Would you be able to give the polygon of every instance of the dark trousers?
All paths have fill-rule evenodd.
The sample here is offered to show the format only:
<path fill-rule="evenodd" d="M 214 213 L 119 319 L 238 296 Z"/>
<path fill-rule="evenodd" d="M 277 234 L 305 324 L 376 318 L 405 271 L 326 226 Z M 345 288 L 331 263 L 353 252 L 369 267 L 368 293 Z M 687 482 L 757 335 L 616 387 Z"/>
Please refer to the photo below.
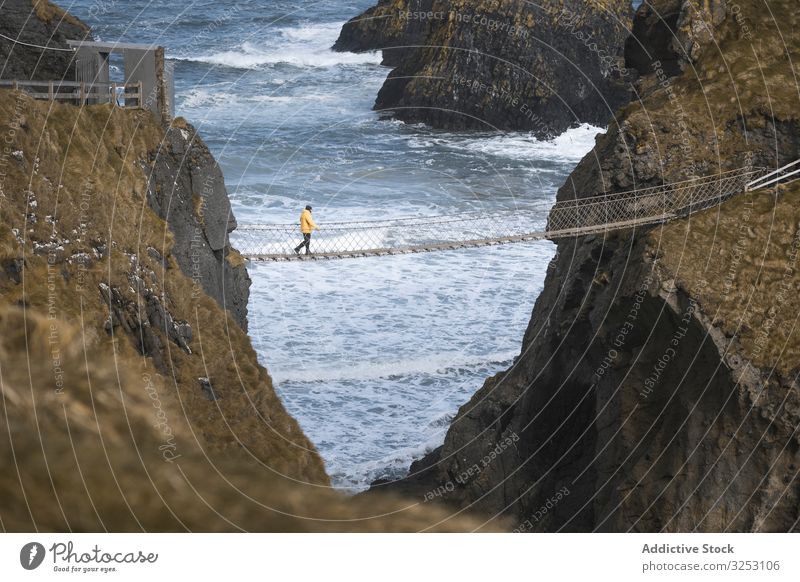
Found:
<path fill-rule="evenodd" d="M 304 233 L 303 235 L 304 239 L 302 243 L 294 249 L 296 253 L 299 253 L 301 249 L 305 246 L 306 250 L 306 254 L 310 254 L 310 247 L 311 237 L 312 237 L 311 233 Z"/>

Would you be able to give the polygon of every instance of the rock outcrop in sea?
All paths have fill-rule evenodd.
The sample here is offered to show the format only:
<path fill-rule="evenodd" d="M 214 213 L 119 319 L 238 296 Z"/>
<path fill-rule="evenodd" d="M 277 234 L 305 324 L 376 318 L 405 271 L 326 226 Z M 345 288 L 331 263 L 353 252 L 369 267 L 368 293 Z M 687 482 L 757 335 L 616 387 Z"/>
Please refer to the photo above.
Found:
<path fill-rule="evenodd" d="M 382 65 L 394 67 L 400 65 L 403 59 L 424 43 L 430 33 L 434 20 L 418 16 L 432 11 L 435 0 L 380 0 L 377 5 L 350 20 L 344 25 L 339 37 L 332 48 L 335 51 L 360 53 L 367 52 L 382 51 L 383 58 Z M 417 18 L 403 18 L 402 14 L 418 14 Z"/>
<path fill-rule="evenodd" d="M 715 208 L 664 225 L 559 241 L 514 367 L 492 378 L 458 412 L 441 447 L 413 465 L 408 479 L 372 487 L 513 519 L 520 531 L 797 531 L 800 520 L 800 394 L 797 390 L 800 358 L 798 252 L 800 245 L 800 183 L 741 194 Z M 557 194 L 559 200 L 589 197 L 657 185 L 748 166 L 773 168 L 800 157 L 800 100 L 791 61 L 800 51 L 796 5 L 792 0 L 771 1 L 769 12 L 757 1 L 713 2 L 658 0 L 641 7 L 633 27 L 641 36 L 628 41 L 628 63 L 642 75 L 635 89 L 642 99 L 624 107 Z"/>
<path fill-rule="evenodd" d="M 583 1 L 579 0 L 531 2 L 512 0 L 507 2 L 422 0 L 383 0 L 376 6 L 346 24 L 333 50 L 361 52 L 383 50 L 384 63 L 394 67 L 380 91 L 374 108 L 389 111 L 397 118 L 410 123 L 422 122 L 441 129 L 528 130 L 543 138 L 552 137 L 579 123 L 606 125 L 616 110 L 629 101 L 631 76 L 625 67 L 623 49 L 631 27 L 631 2 L 624 0 Z"/>

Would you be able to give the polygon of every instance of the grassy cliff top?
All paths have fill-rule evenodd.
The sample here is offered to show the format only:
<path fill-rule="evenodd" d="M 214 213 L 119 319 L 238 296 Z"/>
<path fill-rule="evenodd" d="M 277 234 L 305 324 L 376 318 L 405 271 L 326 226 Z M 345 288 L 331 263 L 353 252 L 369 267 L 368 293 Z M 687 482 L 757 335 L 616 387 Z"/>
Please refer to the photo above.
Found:
<path fill-rule="evenodd" d="M 641 137 L 641 149 L 652 148 L 662 153 L 681 151 L 681 140 L 690 139 L 691 156 L 681 161 L 705 163 L 707 168 L 743 166 L 748 151 L 771 164 L 797 157 L 797 128 L 800 121 L 800 89 L 794 64 L 800 57 L 800 36 L 796 32 L 800 20 L 793 0 L 739 3 L 714 33 L 714 41 L 705 47 L 696 64 L 642 102 L 628 106 L 626 125 Z M 790 374 L 800 363 L 800 341 L 795 320 L 800 309 L 796 259 L 800 222 L 797 200 L 800 184 L 781 187 L 776 196 L 772 190 L 740 194 L 718 207 L 655 230 L 649 241 L 676 282 L 700 303 L 704 312 L 729 339 L 735 337 L 752 364 Z M 686 131 L 660 132 L 659 127 L 678 127 L 676 115 L 682 116 Z"/>
<path fill-rule="evenodd" d="M 795 63 L 800 60 L 800 36 L 796 32 L 800 21 L 795 0 L 742 1 L 729 8 L 725 20 L 716 28 L 699 17 L 695 25 L 713 27 L 712 40 L 703 47 L 695 63 L 687 65 L 682 75 L 668 79 L 654 74 L 644 84 L 643 90 L 649 94 L 642 100 L 635 100 L 618 114 L 619 123 L 638 144 L 641 149 L 652 148 L 663 160 L 670 150 L 679 150 L 688 142 L 691 149 L 690 159 L 697 165 L 711 167 L 742 165 L 745 152 L 776 145 L 754 142 L 749 134 L 759 133 L 770 124 L 800 121 L 800 85 Z M 687 152 L 684 147 L 680 154 L 686 164 Z M 656 65 L 650 72 L 657 73 Z"/>

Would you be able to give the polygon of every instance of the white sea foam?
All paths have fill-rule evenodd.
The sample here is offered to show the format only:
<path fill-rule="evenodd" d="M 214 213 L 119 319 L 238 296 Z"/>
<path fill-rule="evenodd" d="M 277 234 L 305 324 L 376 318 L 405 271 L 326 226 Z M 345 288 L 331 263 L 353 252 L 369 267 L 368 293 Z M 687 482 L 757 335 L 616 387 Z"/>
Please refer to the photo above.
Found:
<path fill-rule="evenodd" d="M 188 109 L 204 107 L 223 107 L 227 108 L 238 105 L 251 105 L 260 103 L 275 104 L 295 104 L 305 102 L 322 102 L 329 101 L 333 98 L 327 94 L 305 94 L 300 96 L 290 95 L 268 95 L 256 93 L 241 93 L 233 91 L 229 92 L 207 87 L 196 87 L 181 96 L 181 107 Z"/>
<path fill-rule="evenodd" d="M 412 462 L 421 458 L 442 444 L 442 435 L 438 433 L 427 441 L 417 445 L 397 448 L 390 453 L 372 460 L 354 464 L 354 472 L 340 475 L 333 475 L 334 479 L 338 478 L 340 485 L 343 489 L 358 492 L 368 488 L 376 479 L 387 479 L 392 480 L 400 478 L 406 475 Z M 449 414 L 446 418 L 453 418 Z"/>
<path fill-rule="evenodd" d="M 419 358 L 369 363 L 361 363 L 337 369 L 333 366 L 328 366 L 279 372 L 273 375 L 273 379 L 280 384 L 295 382 L 317 383 L 362 381 L 432 374 L 448 374 L 456 372 L 460 369 L 469 369 L 477 367 L 507 365 L 519 352 L 508 352 L 491 354 L 465 359 L 462 352 L 448 352 L 430 355 Z"/>
<path fill-rule="evenodd" d="M 519 351 L 520 341 L 552 253 L 552 245 L 543 242 L 526 245 L 353 261 L 307 264 L 253 265 L 250 332 L 262 360 L 268 365 L 284 404 L 323 453 L 335 485 L 359 491 L 379 477 L 400 478 L 413 460 L 442 443 L 451 418 L 488 377 L 508 368 Z"/>
<path fill-rule="evenodd" d="M 284 64 L 299 67 L 330 67 L 338 65 L 373 64 L 380 64 L 381 56 L 377 53 L 367 53 L 359 54 L 334 52 L 330 50 L 338 35 L 343 23 L 327 23 L 323 24 L 309 24 L 291 28 L 275 29 L 266 29 L 263 39 L 249 39 L 230 50 L 198 55 L 187 56 L 182 59 L 241 69 L 252 69 L 270 65 Z"/>
<path fill-rule="evenodd" d="M 418 148 L 430 147 L 435 144 L 456 151 L 466 151 L 503 159 L 510 159 L 535 162 L 540 161 L 548 161 L 564 163 L 577 163 L 594 147 L 596 136 L 606 130 L 583 123 L 578 127 L 570 129 L 554 139 L 547 141 L 540 140 L 528 133 L 516 132 L 488 135 L 482 134 L 476 137 L 452 136 L 441 138 L 411 138 L 411 147 Z"/>
<path fill-rule="evenodd" d="M 185 94 L 180 96 L 182 100 L 181 105 L 184 108 L 191 109 L 201 107 L 206 107 L 225 106 L 230 100 L 231 94 L 226 92 L 210 88 L 195 88 Z"/>

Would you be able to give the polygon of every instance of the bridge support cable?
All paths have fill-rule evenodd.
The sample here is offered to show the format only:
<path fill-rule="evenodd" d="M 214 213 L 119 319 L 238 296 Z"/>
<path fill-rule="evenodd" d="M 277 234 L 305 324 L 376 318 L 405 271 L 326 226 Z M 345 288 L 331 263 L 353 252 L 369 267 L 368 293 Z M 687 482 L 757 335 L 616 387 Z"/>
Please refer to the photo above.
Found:
<path fill-rule="evenodd" d="M 790 182 L 800 178 L 800 160 L 796 160 L 774 171 L 759 177 L 746 185 L 747 191 L 757 190 L 791 178 Z"/>

